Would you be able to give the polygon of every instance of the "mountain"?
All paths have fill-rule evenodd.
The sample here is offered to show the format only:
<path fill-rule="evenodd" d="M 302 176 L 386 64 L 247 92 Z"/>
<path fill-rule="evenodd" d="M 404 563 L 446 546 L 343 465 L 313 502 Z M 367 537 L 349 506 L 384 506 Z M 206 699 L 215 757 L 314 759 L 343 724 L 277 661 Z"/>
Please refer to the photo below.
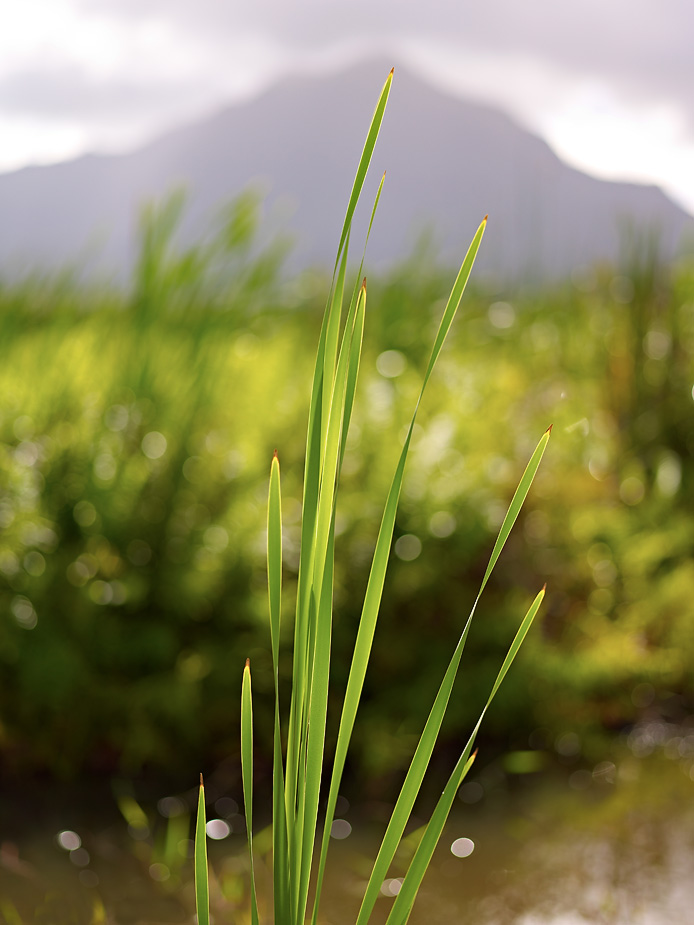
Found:
<path fill-rule="evenodd" d="M 0 268 L 61 265 L 97 252 L 94 264 L 124 272 L 135 257 L 137 214 L 141 204 L 184 184 L 189 192 L 189 208 L 182 236 L 193 238 L 207 228 L 220 207 L 252 182 L 267 190 L 267 208 L 292 209 L 288 227 L 296 236 L 293 265 L 332 264 L 351 184 L 373 109 L 388 68 L 369 63 L 332 76 L 287 78 L 258 97 L 171 132 L 132 153 L 118 156 L 90 155 L 52 166 L 30 167 L 0 176 Z M 480 256 L 483 268 L 505 275 L 557 275 L 602 258 L 614 259 L 619 253 L 621 222 L 659 231 L 664 252 L 670 255 L 694 220 L 656 187 L 598 180 L 567 166 L 540 140 L 494 109 L 446 95 L 399 67 L 396 73 L 382 131 L 372 163 L 361 219 L 363 229 L 381 174 L 387 167 L 387 177 L 369 248 L 370 264 L 379 266 L 407 256 L 419 229 L 432 227 L 442 260 L 459 260 L 484 214 L 490 213 L 489 230 Z"/>

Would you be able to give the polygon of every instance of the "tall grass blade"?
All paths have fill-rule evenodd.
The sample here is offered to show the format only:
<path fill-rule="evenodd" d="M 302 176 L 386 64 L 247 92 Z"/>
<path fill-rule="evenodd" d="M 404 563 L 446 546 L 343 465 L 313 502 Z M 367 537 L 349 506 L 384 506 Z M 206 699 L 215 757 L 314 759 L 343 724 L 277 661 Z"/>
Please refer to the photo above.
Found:
<path fill-rule="evenodd" d="M 517 488 L 501 527 L 494 547 L 481 585 L 480 592 L 484 589 L 520 511 L 536 473 L 550 437 L 552 429 L 551 424 L 539 442 L 526 468 Z"/>
<path fill-rule="evenodd" d="M 423 837 L 416 851 L 387 921 L 387 925 L 405 925 L 408 919 L 418 891 L 439 840 L 457 792 L 472 762 L 470 754 L 483 719 L 488 709 L 530 628 L 545 595 L 544 587 L 534 599 L 519 628 L 500 669 L 485 706 L 437 804 Z"/>
<path fill-rule="evenodd" d="M 268 505 L 267 545 L 268 589 L 273 667 L 275 678 L 275 690 L 278 695 L 279 648 L 281 613 L 282 553 L 281 487 L 280 482 L 280 469 L 278 455 L 275 451 L 271 465 Z"/>
<path fill-rule="evenodd" d="M 298 920 L 302 922 L 305 912 L 315 839 L 323 762 L 329 679 L 332 619 L 332 606 L 335 498 L 348 385 L 350 380 L 350 366 L 354 361 L 353 342 L 357 341 L 359 354 L 361 345 L 357 319 L 363 321 L 366 299 L 366 287 L 364 283 L 359 292 L 356 306 L 352 307 L 347 319 L 340 349 L 334 388 L 330 400 L 325 459 L 316 525 L 315 560 L 312 585 L 318 594 L 314 643 L 310 658 L 310 685 L 305 782 L 305 799 L 303 811 L 303 843 L 301 851 L 301 867 Z"/>
<path fill-rule="evenodd" d="M 338 248 L 338 255 L 336 261 L 336 266 L 345 243 L 354 213 L 365 179 L 378 136 L 385 111 L 392 83 L 394 69 L 391 69 L 382 90 L 374 112 L 357 170 L 349 201 Z"/>
<path fill-rule="evenodd" d="M 203 778 L 201 773 L 200 781 L 194 851 L 194 866 L 197 925 L 210 925 L 209 908 L 209 888 L 206 843 L 206 824 L 205 801 Z"/>
<path fill-rule="evenodd" d="M 328 313 L 328 323 L 326 333 L 326 346 L 323 364 L 322 395 L 322 409 L 329 409 L 334 380 L 338 353 L 340 329 L 342 314 L 349 241 L 349 233 L 333 290 Z M 326 414 L 322 414 L 321 421 L 321 460 L 323 457 L 327 433 L 328 418 Z"/>
<path fill-rule="evenodd" d="M 250 864 L 251 878 L 251 907 L 252 925 L 258 925 L 258 914 L 252 839 L 253 764 L 253 723 L 250 660 L 247 658 L 243 674 L 241 708 L 241 748 L 242 782 Z"/>
<path fill-rule="evenodd" d="M 329 404 L 330 389 L 325 376 L 327 346 L 335 326 L 335 308 L 346 266 L 351 223 L 379 133 L 392 83 L 393 70 L 391 70 L 380 94 L 358 165 L 338 247 L 330 293 L 323 321 L 316 358 L 309 411 L 304 485 L 299 572 L 298 580 L 292 689 L 288 735 L 286 793 L 285 803 L 290 846 L 297 842 L 294 830 L 297 809 L 299 764 L 302 749 L 300 742 L 306 724 L 308 637 L 308 630 L 311 564 L 314 559 L 314 536 L 325 439 L 327 431 L 326 415 Z M 368 240 L 383 184 L 382 178 L 371 215 L 367 236 Z M 297 860 L 290 848 L 290 866 L 296 871 Z M 342 257 L 341 273 L 335 285 L 335 276 Z M 356 289 L 352 301 L 352 307 L 356 300 Z"/>
<path fill-rule="evenodd" d="M 451 291 L 435 340 L 424 378 L 388 495 L 377 540 L 358 629 L 340 722 L 322 841 L 313 917 L 315 924 L 323 880 L 331 827 L 350 740 L 362 691 L 380 606 L 406 461 L 420 404 L 429 379 L 463 296 L 486 226 L 486 216 L 474 236 Z"/>
<path fill-rule="evenodd" d="M 448 705 L 472 621 L 488 578 L 488 568 L 438 691 L 408 770 L 378 853 L 364 897 L 357 922 L 361 925 L 367 922 L 379 893 L 380 888 L 394 857 L 411 813 L 432 755 Z M 535 476 L 549 439 L 551 427 L 541 438 L 522 476 L 503 522 L 489 562 L 496 562 Z"/>
<path fill-rule="evenodd" d="M 281 616 L 282 554 L 282 531 L 280 469 L 278 457 L 276 452 L 272 460 L 268 504 L 268 540 L 267 544 L 268 578 L 268 588 L 275 699 L 274 739 L 273 746 L 273 890 L 275 925 L 289 925 L 291 907 L 288 862 L 288 851 L 281 735 L 279 691 L 279 651 Z"/>

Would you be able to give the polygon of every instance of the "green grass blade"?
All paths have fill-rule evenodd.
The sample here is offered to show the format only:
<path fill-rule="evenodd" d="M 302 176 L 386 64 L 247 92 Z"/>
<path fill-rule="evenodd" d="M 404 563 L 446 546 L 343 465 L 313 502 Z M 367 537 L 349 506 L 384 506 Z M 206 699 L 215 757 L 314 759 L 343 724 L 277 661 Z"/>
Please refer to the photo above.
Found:
<path fill-rule="evenodd" d="M 345 451 L 347 438 L 355 396 L 362 351 L 365 316 L 366 299 L 358 299 L 353 335 L 350 348 L 345 398 L 345 405 L 340 446 L 340 454 L 338 468 L 338 474 L 341 469 Z M 366 297 L 366 278 L 364 278 L 362 286 Z"/>
<path fill-rule="evenodd" d="M 364 182 L 379 133 L 392 83 L 394 69 L 391 69 L 383 87 L 377 103 L 364 146 L 351 192 L 340 240 L 336 262 L 336 266 L 345 243 L 354 213 Z"/>
<path fill-rule="evenodd" d="M 322 409 L 328 408 L 333 387 L 337 360 L 344 293 L 349 241 L 349 234 L 346 244 L 331 297 L 328 315 L 328 324 L 326 334 L 326 346 L 323 364 L 322 399 Z M 327 435 L 328 416 L 323 413 L 321 420 L 322 428 L 321 437 L 322 459 Z"/>
<path fill-rule="evenodd" d="M 402 893 L 404 897 L 398 902 L 397 898 L 385 925 L 403 925 L 407 922 L 424 875 L 437 844 L 450 811 L 449 798 L 451 806 L 457 791 L 464 780 L 476 757 L 476 752 L 467 758 L 461 770 L 456 766 L 426 828 L 397 897 Z M 411 875 L 411 881 L 405 885 Z"/>
<path fill-rule="evenodd" d="M 486 215 L 477 230 L 469 247 L 453 286 L 440 323 L 425 374 L 422 389 L 422 394 L 430 377 L 446 338 L 456 314 L 467 284 L 487 223 Z"/>
<path fill-rule="evenodd" d="M 273 759 L 273 878 L 275 925 L 291 925 L 291 897 L 288 854 L 288 838 L 284 797 L 284 776 L 282 760 L 279 715 L 276 712 Z"/>
<path fill-rule="evenodd" d="M 273 667 L 275 678 L 275 688 L 277 692 L 281 611 L 282 562 L 282 534 L 280 469 L 278 456 L 276 451 L 272 459 L 268 503 L 267 546 L 268 590 Z"/>
<path fill-rule="evenodd" d="M 301 856 L 302 861 L 299 888 L 297 922 L 304 922 L 316 834 L 325 741 L 331 647 L 333 570 L 334 556 L 334 518 L 328 548 L 316 624 L 316 639 L 311 688 L 311 697 L 306 758 L 305 797 L 303 809 L 303 840 Z"/>
<path fill-rule="evenodd" d="M 349 364 L 348 381 L 347 383 L 339 465 L 339 470 L 341 470 L 354 401 L 362 348 L 364 327 L 365 301 L 361 313 L 357 303 L 357 315 L 355 321 L 355 332 L 353 336 Z M 366 251 L 373 223 L 378 206 L 386 175 L 384 171 L 373 205 L 360 265 L 351 305 L 359 299 L 358 281 L 362 274 Z M 366 278 L 364 277 L 361 285 L 366 296 Z"/>
<path fill-rule="evenodd" d="M 209 888 L 206 843 L 206 825 L 205 800 L 203 779 L 201 773 L 200 781 L 194 852 L 195 889 L 197 921 L 198 925 L 209 925 L 210 921 L 209 912 Z"/>
<path fill-rule="evenodd" d="M 333 273 L 333 282 L 322 325 L 312 386 L 306 454 L 299 571 L 297 593 L 292 693 L 291 697 L 287 755 L 286 803 L 287 821 L 290 846 L 297 840 L 293 837 L 297 802 L 301 730 L 305 727 L 305 707 L 307 700 L 307 670 L 309 590 L 314 554 L 313 542 L 323 459 L 322 449 L 326 432 L 324 399 L 329 393 L 324 383 L 326 347 L 335 297 L 335 275 L 342 256 L 345 267 L 352 218 L 360 195 L 382 122 L 392 82 L 393 70 L 391 70 L 379 97 L 357 169 L 342 231 Z M 369 234 L 383 184 L 382 178 L 369 224 Z"/>
<path fill-rule="evenodd" d="M 339 272 L 332 284 L 323 319 L 312 384 L 306 454 L 300 552 L 294 642 L 292 695 L 291 699 L 287 767 L 286 808 L 291 844 L 298 841 L 292 837 L 298 788 L 300 743 L 305 725 L 308 694 L 309 624 L 309 603 L 313 565 L 315 558 L 315 529 L 322 474 L 324 466 L 330 403 L 334 384 L 336 362 L 348 252 L 349 235 L 348 231 Z"/>
<path fill-rule="evenodd" d="M 282 553 L 282 534 L 280 469 L 278 457 L 275 452 L 271 467 L 268 503 L 268 589 L 275 696 L 274 740 L 273 745 L 273 886 L 275 925 L 290 925 L 290 908 L 287 834 L 281 737 L 279 691 L 279 644 L 281 617 Z"/>
<path fill-rule="evenodd" d="M 334 387 L 330 401 L 324 465 L 316 524 L 315 561 L 312 586 L 318 593 L 315 625 L 312 625 L 313 641 L 309 656 L 309 672 L 306 771 L 303 809 L 300 887 L 297 920 L 302 921 L 305 914 L 316 829 L 323 759 L 328 691 L 332 621 L 332 602 L 335 498 L 346 404 L 346 395 L 354 356 L 353 343 L 358 342 L 357 354 L 361 349 L 360 333 L 366 301 L 366 287 L 362 285 L 355 305 L 350 308 L 340 349 Z"/>
<path fill-rule="evenodd" d="M 494 547 L 481 585 L 480 592 L 484 589 L 513 526 L 517 518 L 534 478 L 551 435 L 552 426 L 550 426 L 539 442 L 533 454 L 519 483 L 501 527 Z"/>
<path fill-rule="evenodd" d="M 381 884 L 387 873 L 405 829 L 431 758 L 448 705 L 472 621 L 489 574 L 483 580 L 461 635 L 445 673 L 408 770 L 389 822 L 370 877 L 357 921 L 361 925 L 368 920 L 379 893 Z M 531 485 L 549 439 L 549 429 L 541 438 L 525 470 L 504 520 L 490 560 L 496 562 Z M 329 795 L 328 810 L 331 805 Z"/>
<path fill-rule="evenodd" d="M 252 840 L 253 763 L 253 723 L 250 660 L 247 658 L 243 674 L 241 706 L 241 749 L 242 781 L 251 875 L 251 905 L 252 925 L 258 925 L 258 915 Z"/>
<path fill-rule="evenodd" d="M 323 878 L 331 827 L 348 749 L 361 695 L 380 606 L 406 461 L 419 407 L 430 376 L 461 301 L 486 227 L 486 218 L 478 228 L 464 259 L 450 294 L 438 331 L 408 431 L 390 487 L 377 540 L 358 629 L 341 717 L 325 820 L 313 917 L 315 923 Z"/>
<path fill-rule="evenodd" d="M 470 754 L 483 719 L 531 626 L 545 595 L 544 587 L 535 598 L 527 612 L 503 662 L 484 708 L 439 800 L 421 841 L 416 851 L 387 921 L 387 925 L 405 925 L 422 881 L 439 840 L 457 792 L 473 760 Z"/>

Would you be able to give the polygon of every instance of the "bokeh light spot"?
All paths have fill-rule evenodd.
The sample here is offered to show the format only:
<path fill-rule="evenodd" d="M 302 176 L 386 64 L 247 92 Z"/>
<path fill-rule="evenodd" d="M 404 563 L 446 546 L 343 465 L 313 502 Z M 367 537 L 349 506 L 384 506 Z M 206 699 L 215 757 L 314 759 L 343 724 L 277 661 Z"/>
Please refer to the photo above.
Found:
<path fill-rule="evenodd" d="M 384 881 L 381 888 L 381 894 L 388 896 L 397 896 L 401 889 L 403 881 L 402 878 L 389 878 Z"/>
<path fill-rule="evenodd" d="M 498 301 L 489 306 L 488 313 L 488 317 L 491 324 L 498 329 L 508 329 L 513 326 L 516 316 L 515 310 L 510 303 L 502 301 Z"/>
<path fill-rule="evenodd" d="M 352 826 L 347 820 L 341 819 L 335 819 L 332 824 L 330 833 L 332 838 L 340 840 L 348 838 L 352 831 Z"/>
<path fill-rule="evenodd" d="M 152 863 L 149 868 L 149 874 L 152 879 L 158 882 L 163 882 L 169 879 L 170 875 L 169 867 L 162 863 Z"/>
<path fill-rule="evenodd" d="M 212 819 L 207 822 L 206 827 L 206 832 L 209 837 L 214 840 L 221 840 L 229 836 L 231 832 L 231 828 L 225 820 L 221 819 Z"/>
<path fill-rule="evenodd" d="M 404 372 L 407 364 L 404 356 L 400 351 L 394 350 L 387 350 L 379 355 L 376 361 L 376 367 L 379 374 L 385 378 L 396 378 Z"/>
<path fill-rule="evenodd" d="M 79 849 L 81 846 L 81 838 L 77 833 L 71 830 L 62 830 L 56 837 L 56 839 L 61 848 L 68 851 L 73 851 Z"/>
<path fill-rule="evenodd" d="M 404 534 L 395 542 L 394 550 L 397 557 L 404 561 L 413 561 L 419 556 L 422 550 L 422 544 L 418 537 L 412 534 Z"/>
<path fill-rule="evenodd" d="M 153 431 L 146 434 L 142 439 L 141 446 L 144 455 L 153 460 L 161 458 L 165 453 L 167 449 L 167 441 L 163 434 L 157 431 Z"/>
<path fill-rule="evenodd" d="M 462 858 L 470 856 L 473 852 L 475 847 L 474 843 L 470 838 L 462 837 L 455 840 L 451 845 L 450 851 L 454 856 Z"/>
<path fill-rule="evenodd" d="M 445 538 L 453 534 L 457 526 L 457 522 L 454 516 L 449 511 L 438 511 L 431 515 L 429 522 L 429 530 L 432 535 L 441 538 Z"/>

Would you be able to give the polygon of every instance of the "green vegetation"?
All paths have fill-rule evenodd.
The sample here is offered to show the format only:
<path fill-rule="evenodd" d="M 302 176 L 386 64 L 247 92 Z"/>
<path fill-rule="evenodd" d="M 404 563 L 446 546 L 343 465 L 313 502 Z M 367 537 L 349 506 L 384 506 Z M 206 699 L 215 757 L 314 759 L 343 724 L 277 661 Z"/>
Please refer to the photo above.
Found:
<path fill-rule="evenodd" d="M 274 921 L 277 925 L 299 925 L 306 920 L 315 854 L 326 734 L 332 639 L 337 495 L 355 397 L 362 350 L 367 293 L 366 280 L 355 285 L 343 325 L 345 280 L 352 218 L 380 128 L 392 80 L 392 71 L 384 86 L 365 145 L 345 219 L 318 346 L 311 393 L 303 492 L 300 553 L 296 596 L 291 697 L 286 753 L 283 747 L 279 676 L 282 568 L 282 514 L 279 461 L 275 452 L 270 475 L 267 540 L 268 585 L 275 700 L 273 755 L 273 847 Z M 447 301 L 391 483 L 373 555 L 343 702 L 325 815 L 311 920 L 317 922 L 328 850 L 346 758 L 362 693 L 382 596 L 405 469 L 419 408 L 465 290 L 486 225 L 486 217 L 475 235 Z M 406 775 L 365 890 L 357 923 L 367 923 L 409 822 L 443 722 L 477 605 L 523 505 L 549 440 L 547 430 L 535 450 L 506 513 L 475 600 L 445 674 Z M 387 921 L 396 925 L 407 921 L 458 791 L 473 762 L 472 749 L 483 718 L 516 655 L 538 611 L 544 595 L 544 588 L 534 599 L 501 666 L 486 703 L 422 834 Z M 243 675 L 241 702 L 241 764 L 251 884 L 251 922 L 257 925 L 259 918 L 254 869 L 252 812 L 253 798 L 253 713 L 250 663 L 247 659 Z M 204 792 L 201 779 L 195 847 L 198 922 L 209 925 Z"/>
<path fill-rule="evenodd" d="M 149 215 L 143 229 L 140 261 L 129 294 L 66 276 L 3 284 L 0 290 L 0 486 L 0 745 L 6 775 L 46 770 L 56 776 L 156 773 L 172 776 L 180 786 L 239 752 L 239 730 L 231 706 L 239 696 L 235 667 L 250 655 L 254 670 L 256 770 L 270 787 L 274 729 L 272 653 L 267 634 L 265 511 L 267 460 L 282 447 L 284 601 L 294 598 L 297 576 L 305 405 L 327 282 L 314 274 L 283 284 L 280 248 L 260 249 L 255 240 L 260 208 L 249 195 L 236 204 L 213 242 L 180 255 L 173 244 L 176 203 Z M 389 791 L 403 773 L 450 646 L 479 585 L 501 518 L 538 434 L 555 422 L 550 457 L 488 586 L 487 610 L 469 634 L 465 667 L 466 697 L 453 695 L 434 761 L 442 764 L 478 714 L 525 602 L 546 579 L 549 590 L 541 617 L 485 720 L 486 752 L 527 749 L 529 735 L 550 745 L 575 732 L 582 752 L 602 760 L 614 734 L 645 715 L 680 720 L 694 712 L 694 632 L 692 368 L 694 356 L 694 267 L 690 261 L 664 267 L 645 249 L 631 244 L 620 267 L 597 267 L 574 281 L 525 294 L 474 278 L 418 414 L 394 531 L 394 548 L 344 785 L 358 778 L 372 797 Z M 439 300 L 449 277 L 421 252 L 383 279 L 371 277 L 361 376 L 341 472 L 341 505 L 336 514 L 335 612 L 326 749 L 333 750 L 359 614 L 353 589 L 365 589 L 381 511 L 443 308 Z M 278 673 L 284 703 L 291 676 L 291 613 L 283 612 Z M 494 215 L 485 243 L 493 247 Z"/>

